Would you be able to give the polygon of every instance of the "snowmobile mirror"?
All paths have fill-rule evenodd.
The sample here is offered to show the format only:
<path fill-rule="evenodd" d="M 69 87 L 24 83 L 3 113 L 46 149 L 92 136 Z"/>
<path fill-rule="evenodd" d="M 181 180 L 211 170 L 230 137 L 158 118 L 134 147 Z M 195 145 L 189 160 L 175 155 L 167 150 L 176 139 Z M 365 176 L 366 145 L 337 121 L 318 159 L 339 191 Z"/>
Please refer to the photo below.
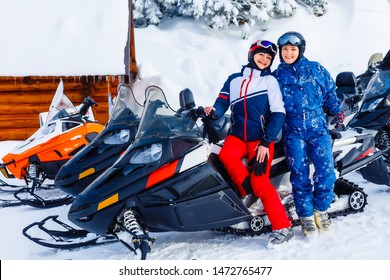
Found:
<path fill-rule="evenodd" d="M 92 105 L 94 106 L 98 106 L 98 103 L 93 100 L 90 96 L 86 97 L 82 103 L 82 105 L 79 111 L 79 112 L 82 116 L 86 115 L 89 109 Z"/>
<path fill-rule="evenodd" d="M 183 110 L 187 109 L 187 110 L 191 109 L 195 107 L 195 104 L 192 91 L 190 89 L 186 88 L 181 91 L 180 90 L 179 96 L 180 102 L 180 106 Z"/>

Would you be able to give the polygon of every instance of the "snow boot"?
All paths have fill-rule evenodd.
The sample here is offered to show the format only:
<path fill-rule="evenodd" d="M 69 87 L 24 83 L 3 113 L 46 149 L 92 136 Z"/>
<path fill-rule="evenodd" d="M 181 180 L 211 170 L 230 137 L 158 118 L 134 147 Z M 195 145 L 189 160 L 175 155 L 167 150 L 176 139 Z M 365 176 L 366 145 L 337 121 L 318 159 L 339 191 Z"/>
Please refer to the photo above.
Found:
<path fill-rule="evenodd" d="M 304 234 L 306 236 L 311 238 L 312 237 L 317 237 L 318 235 L 318 231 L 315 223 L 314 216 L 312 216 L 308 217 L 300 218 L 301 225 L 302 231 Z"/>
<path fill-rule="evenodd" d="M 328 213 L 324 211 L 325 212 L 315 210 L 314 213 L 314 219 L 318 229 L 325 232 L 330 231 L 332 226 L 330 221 L 329 218 Z"/>
<path fill-rule="evenodd" d="M 289 228 L 285 228 L 278 230 L 273 230 L 269 237 L 267 247 L 268 248 L 270 249 L 275 247 L 276 245 L 280 245 L 294 238 L 294 234 L 292 229 L 290 226 Z"/>

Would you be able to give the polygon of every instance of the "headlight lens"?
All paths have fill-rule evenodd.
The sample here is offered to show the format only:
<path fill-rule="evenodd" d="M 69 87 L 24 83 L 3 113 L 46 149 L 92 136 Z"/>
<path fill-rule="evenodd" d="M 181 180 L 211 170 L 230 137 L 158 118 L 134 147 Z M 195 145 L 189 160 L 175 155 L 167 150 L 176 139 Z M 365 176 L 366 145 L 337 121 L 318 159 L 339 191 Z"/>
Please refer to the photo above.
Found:
<path fill-rule="evenodd" d="M 368 111 L 371 111 L 375 109 L 381 101 L 381 99 L 378 99 L 373 102 L 371 103 L 370 104 L 368 108 Z"/>
<path fill-rule="evenodd" d="M 50 134 L 54 132 L 56 127 L 56 123 L 55 122 L 53 123 L 47 124 L 47 125 L 45 128 L 44 126 L 41 132 L 42 135 L 46 135 Z"/>
<path fill-rule="evenodd" d="M 151 163 L 157 161 L 161 158 L 162 154 L 162 144 L 160 143 L 156 143 L 154 144 L 145 146 L 138 150 L 131 156 L 130 161 L 131 164 L 146 164 Z"/>
<path fill-rule="evenodd" d="M 129 141 L 130 137 L 130 130 L 128 129 L 123 129 L 119 131 L 117 131 L 105 139 L 104 140 L 104 144 L 116 145 L 125 143 Z"/>

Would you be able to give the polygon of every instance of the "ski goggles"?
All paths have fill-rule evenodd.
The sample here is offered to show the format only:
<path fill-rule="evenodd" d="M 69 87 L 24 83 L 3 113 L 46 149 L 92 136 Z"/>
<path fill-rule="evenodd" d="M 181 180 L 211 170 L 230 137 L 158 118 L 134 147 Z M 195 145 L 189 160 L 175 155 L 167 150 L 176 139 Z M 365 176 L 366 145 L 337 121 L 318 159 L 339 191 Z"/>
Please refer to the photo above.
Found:
<path fill-rule="evenodd" d="M 265 40 L 259 40 L 254 43 L 255 45 L 251 48 L 250 52 L 251 52 L 257 48 L 257 47 L 261 47 L 266 49 L 270 49 L 275 55 L 277 52 L 277 46 L 273 43 L 269 41 Z"/>
<path fill-rule="evenodd" d="M 298 46 L 303 45 L 302 39 L 297 36 L 298 35 L 292 34 L 286 34 L 279 38 L 277 44 L 280 46 L 288 45 L 289 44 L 294 46 Z"/>

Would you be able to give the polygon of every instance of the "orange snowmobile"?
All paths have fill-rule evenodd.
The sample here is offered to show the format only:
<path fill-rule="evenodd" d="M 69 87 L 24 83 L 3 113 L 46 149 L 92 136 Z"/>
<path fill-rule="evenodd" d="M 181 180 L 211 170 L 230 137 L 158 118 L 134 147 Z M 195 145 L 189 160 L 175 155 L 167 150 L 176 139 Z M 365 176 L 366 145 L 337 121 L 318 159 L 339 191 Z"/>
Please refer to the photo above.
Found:
<path fill-rule="evenodd" d="M 78 110 L 67 97 L 64 92 L 63 82 L 61 80 L 54 96 L 48 112 L 40 114 L 41 126 L 35 133 L 7 154 L 2 159 L 4 163 L 0 165 L 1 171 L 6 178 L 16 177 L 25 181 L 28 186 L 16 191 L 14 195 L 18 200 L 30 205 L 40 207 L 53 207 L 70 201 L 70 196 L 65 199 L 53 199 L 45 200 L 37 194 L 37 189 L 49 187 L 41 185 L 46 179 L 53 180 L 61 167 L 66 162 L 79 151 L 85 147 L 103 130 L 104 126 L 94 121 L 93 114 L 90 106 L 97 106 L 97 103 L 90 97 L 85 98 Z M 30 194 L 27 199 L 20 197 L 21 193 L 26 193 Z M 6 183 L 1 184 L 5 189 Z M 31 200 L 31 195 L 36 198 Z"/>

